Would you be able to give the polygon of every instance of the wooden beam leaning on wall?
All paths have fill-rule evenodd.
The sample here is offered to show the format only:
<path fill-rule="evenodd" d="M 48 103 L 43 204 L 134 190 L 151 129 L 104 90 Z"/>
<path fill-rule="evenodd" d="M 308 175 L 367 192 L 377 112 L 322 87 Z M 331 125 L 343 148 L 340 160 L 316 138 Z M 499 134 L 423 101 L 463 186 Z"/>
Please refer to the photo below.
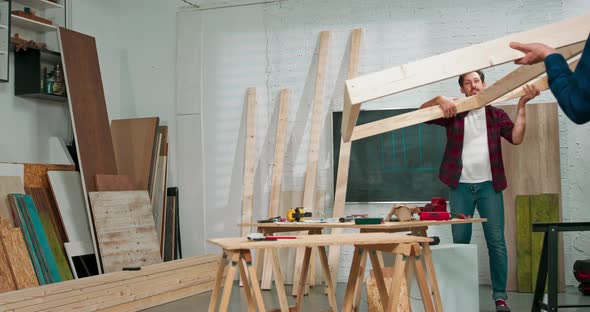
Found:
<path fill-rule="evenodd" d="M 253 194 L 254 190 L 255 165 L 256 155 L 256 88 L 247 88 L 246 119 L 246 139 L 244 157 L 244 163 L 242 205 L 242 223 L 252 223 Z M 251 228 L 242 227 L 242 236 L 246 236 L 250 232 Z"/>
<path fill-rule="evenodd" d="M 286 137 L 288 122 L 288 113 L 290 93 L 289 89 L 282 89 L 280 92 L 278 118 L 276 131 L 274 156 L 270 198 L 268 214 L 269 218 L 275 217 L 279 215 L 281 187 L 282 181 L 284 160 L 286 149 Z M 273 262 L 272 253 L 265 254 L 263 249 L 257 251 L 259 261 L 265 255 L 263 264 L 261 282 L 261 289 L 268 290 L 272 288 L 272 260 Z"/>
<path fill-rule="evenodd" d="M 335 194 L 333 212 L 332 216 L 336 218 L 344 216 L 346 199 L 347 187 L 349 168 L 351 146 L 352 142 L 345 142 L 341 139 L 338 164 L 338 169 L 335 187 Z M 347 78 L 352 79 L 358 74 L 360 47 L 363 31 L 361 28 L 352 30 L 351 39 L 350 53 Z M 337 280 L 338 264 L 340 250 L 340 246 L 330 246 L 329 251 L 328 262 L 334 286 Z M 341 229 L 333 229 L 331 234 L 339 234 L 344 231 Z"/>
<path fill-rule="evenodd" d="M 538 64 L 521 66 L 506 76 L 499 80 L 476 95 L 460 100 L 455 103 L 458 113 L 464 112 L 491 104 L 497 99 L 506 100 L 519 95 L 521 90 L 520 86 L 534 79 L 545 71 L 544 63 L 536 63 Z M 403 128 L 443 117 L 443 112 L 437 105 L 392 117 L 361 125 L 354 128 L 351 138 L 352 141 Z M 567 60 L 582 52 L 585 41 L 558 49 L 558 52 L 563 55 Z M 517 91 L 506 97 L 501 97 L 513 91 Z M 539 84 L 542 88 L 542 79 Z"/>
<path fill-rule="evenodd" d="M 441 54 L 410 63 L 354 78 L 346 81 L 345 94 L 345 104 L 342 122 L 342 132 L 345 142 L 349 141 L 356 123 L 361 103 L 421 86 L 456 76 L 465 73 L 513 61 L 522 57 L 522 53 L 509 47 L 509 43 L 513 41 L 526 42 L 540 42 L 553 47 L 558 48 L 584 41 L 590 31 L 590 15 L 588 14 L 527 31 L 509 35 L 504 37 Z M 494 51 L 492 54 L 486 51 Z"/>
<path fill-rule="evenodd" d="M 316 214 L 315 205 L 315 198 L 317 186 L 317 179 L 319 154 L 322 124 L 324 114 L 323 109 L 323 100 L 325 87 L 326 69 L 328 61 L 328 55 L 330 36 L 329 30 L 320 32 L 318 55 L 317 70 L 311 118 L 311 128 L 304 188 L 303 206 L 305 210 Z M 305 248 L 298 248 L 294 272 L 293 285 L 298 285 L 303 261 L 303 256 Z M 315 285 L 315 268 L 314 264 L 316 259 L 313 252 L 312 257 L 312 264 L 310 268 L 309 280 L 311 285 Z M 296 297 L 296 287 L 294 287 L 292 294 Z"/>

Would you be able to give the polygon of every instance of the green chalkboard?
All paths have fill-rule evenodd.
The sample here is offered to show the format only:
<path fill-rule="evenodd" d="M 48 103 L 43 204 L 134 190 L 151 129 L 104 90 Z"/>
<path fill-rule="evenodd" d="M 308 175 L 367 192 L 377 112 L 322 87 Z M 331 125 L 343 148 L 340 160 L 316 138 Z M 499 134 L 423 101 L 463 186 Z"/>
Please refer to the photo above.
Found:
<path fill-rule="evenodd" d="M 410 201 L 430 201 L 432 197 L 443 197 L 448 199 L 448 187 L 439 180 L 438 173 L 446 142 L 446 133 L 443 127 L 432 125 L 420 124 L 352 142 L 346 202 Z M 390 109 L 386 110 L 367 110 L 359 112 L 358 125 L 413 111 L 413 109 Z M 342 112 L 333 112 L 334 181 L 336 181 L 341 138 L 341 128 Z"/>

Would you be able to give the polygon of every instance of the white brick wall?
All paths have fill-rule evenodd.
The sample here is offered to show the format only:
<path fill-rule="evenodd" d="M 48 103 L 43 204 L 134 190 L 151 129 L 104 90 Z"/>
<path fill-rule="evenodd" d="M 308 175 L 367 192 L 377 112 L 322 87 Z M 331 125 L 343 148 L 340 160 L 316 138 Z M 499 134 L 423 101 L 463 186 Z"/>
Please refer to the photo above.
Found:
<path fill-rule="evenodd" d="M 364 29 L 359 73 L 368 73 L 553 22 L 590 11 L 590 1 L 466 1 L 310 0 L 289 0 L 278 3 L 238 8 L 185 12 L 181 14 L 203 17 L 203 63 L 210 67 L 204 69 L 203 82 L 209 86 L 203 90 L 202 103 L 204 124 L 205 174 L 205 200 L 203 205 L 205 214 L 220 218 L 213 220 L 207 218 L 207 236 L 231 236 L 240 233 L 234 224 L 239 222 L 242 150 L 238 148 L 244 139 L 239 130 L 246 86 L 258 87 L 259 111 L 257 115 L 260 160 L 257 180 L 265 186 L 257 189 L 255 218 L 266 214 L 274 139 L 274 121 L 280 88 L 291 88 L 287 152 L 284 169 L 283 190 L 295 191 L 303 189 L 307 154 L 310 115 L 317 58 L 318 33 L 323 30 L 332 30 L 325 94 L 323 101 L 325 118 L 322 137 L 318 187 L 329 194 L 327 207 L 332 206 L 333 178 L 330 112 L 341 109 L 348 54 L 348 40 L 351 29 L 359 27 Z M 564 221 L 589 220 L 590 181 L 588 181 L 590 149 L 584 139 L 589 130 L 588 126 L 576 126 L 560 115 L 560 127 Z M 364 108 L 392 108 L 415 107 L 437 95 L 461 96 L 454 78 L 425 87 L 366 103 Z M 575 259 L 590 258 L 588 234 L 573 234 L 565 236 L 566 273 Z M 489 282 L 487 254 L 480 226 L 476 224 L 473 241 L 479 244 L 480 282 Z M 390 205 L 347 205 L 347 212 L 368 212 L 374 215 L 385 214 Z M 511 63 L 485 71 L 488 81 L 493 82 L 515 67 Z M 441 227 L 430 232 L 450 243 L 450 229 Z M 344 247 L 340 273 L 345 275 L 351 252 Z M 218 62 L 226 52 L 234 55 L 240 60 L 231 64 Z M 220 84 L 229 74 L 245 75 L 230 84 Z M 547 91 L 535 101 L 544 102 L 555 100 Z M 188 32 L 179 41 L 194 40 Z M 242 18 L 236 27 L 229 26 L 238 17 Z M 231 36 L 231 40 L 224 41 L 214 36 Z M 574 281 L 569 272 L 566 276 L 570 285 Z M 208 246 L 208 251 L 216 250 Z"/>

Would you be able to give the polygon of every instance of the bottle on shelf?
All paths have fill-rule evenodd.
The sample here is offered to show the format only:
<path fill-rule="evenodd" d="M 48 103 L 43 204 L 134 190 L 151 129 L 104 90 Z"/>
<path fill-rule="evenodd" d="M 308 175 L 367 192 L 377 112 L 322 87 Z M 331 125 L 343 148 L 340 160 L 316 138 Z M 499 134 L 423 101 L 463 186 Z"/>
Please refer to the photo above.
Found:
<path fill-rule="evenodd" d="M 53 94 L 62 96 L 65 94 L 65 90 L 63 81 L 63 77 L 61 68 L 60 64 L 56 64 L 54 69 L 53 72 L 54 79 L 53 86 Z"/>

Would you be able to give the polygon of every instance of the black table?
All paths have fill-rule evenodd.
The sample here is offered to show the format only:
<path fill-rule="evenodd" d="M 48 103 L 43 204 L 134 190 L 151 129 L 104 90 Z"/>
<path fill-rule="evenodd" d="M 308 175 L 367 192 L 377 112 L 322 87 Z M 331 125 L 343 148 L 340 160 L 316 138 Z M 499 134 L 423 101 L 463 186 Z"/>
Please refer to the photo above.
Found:
<path fill-rule="evenodd" d="M 590 222 L 574 222 L 570 223 L 550 223 L 532 224 L 532 232 L 545 232 L 541 257 L 539 266 L 537 279 L 531 311 L 538 312 L 542 309 L 548 311 L 558 311 L 558 308 L 590 307 L 590 305 L 558 305 L 558 298 L 557 294 L 558 290 L 558 233 L 572 231 L 590 231 Z M 548 286 L 548 300 L 547 304 L 543 303 L 543 295 L 547 278 L 549 279 Z"/>

